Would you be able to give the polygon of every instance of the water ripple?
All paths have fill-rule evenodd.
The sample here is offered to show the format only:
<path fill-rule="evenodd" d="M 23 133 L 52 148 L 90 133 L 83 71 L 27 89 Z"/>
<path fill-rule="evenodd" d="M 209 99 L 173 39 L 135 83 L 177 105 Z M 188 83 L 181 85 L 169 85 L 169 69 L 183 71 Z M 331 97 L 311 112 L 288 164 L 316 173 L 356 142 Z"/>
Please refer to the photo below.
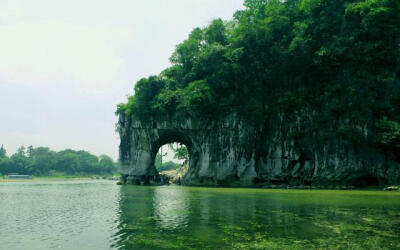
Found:
<path fill-rule="evenodd" d="M 54 248 L 65 249 L 76 249 L 77 246 L 88 249 L 109 249 L 109 237 L 117 230 L 119 211 L 119 188 L 114 182 L 98 181 L 84 182 L 70 181 L 68 182 L 46 183 L 41 184 L 33 183 L 9 183 L 0 185 L 0 206 L 2 213 L 0 213 L 0 246 L 5 249 L 50 249 Z"/>

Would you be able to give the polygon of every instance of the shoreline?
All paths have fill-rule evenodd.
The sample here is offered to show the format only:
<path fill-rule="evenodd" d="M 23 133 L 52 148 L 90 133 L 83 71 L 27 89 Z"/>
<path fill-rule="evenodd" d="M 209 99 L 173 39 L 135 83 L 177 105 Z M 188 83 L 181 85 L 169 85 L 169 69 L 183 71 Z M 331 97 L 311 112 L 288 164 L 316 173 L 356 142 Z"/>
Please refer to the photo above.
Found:
<path fill-rule="evenodd" d="M 55 181 L 53 182 L 60 181 L 66 181 L 87 180 L 112 180 L 116 181 L 115 176 L 34 176 L 30 179 L 8 179 L 0 178 L 0 183 L 24 182 L 29 182 L 50 181 Z"/>
<path fill-rule="evenodd" d="M 143 185 L 123 184 L 121 185 L 128 186 L 168 186 L 173 185 L 187 187 L 194 187 L 217 188 L 237 188 L 267 190 L 309 190 L 315 191 L 319 190 L 336 191 L 375 191 L 385 191 L 385 186 L 380 186 L 362 187 L 364 188 L 356 187 L 349 187 L 345 188 L 336 186 L 318 187 L 302 186 L 289 186 L 273 185 L 253 187 L 245 186 L 190 186 L 174 184 L 149 185 Z M 96 181 L 101 180 L 118 182 L 120 177 L 112 176 L 37 176 L 30 179 L 6 179 L 0 178 L 0 183 L 32 183 L 44 181 L 49 182 L 74 181 Z M 392 190 L 388 192 L 400 192 L 400 190 Z"/>

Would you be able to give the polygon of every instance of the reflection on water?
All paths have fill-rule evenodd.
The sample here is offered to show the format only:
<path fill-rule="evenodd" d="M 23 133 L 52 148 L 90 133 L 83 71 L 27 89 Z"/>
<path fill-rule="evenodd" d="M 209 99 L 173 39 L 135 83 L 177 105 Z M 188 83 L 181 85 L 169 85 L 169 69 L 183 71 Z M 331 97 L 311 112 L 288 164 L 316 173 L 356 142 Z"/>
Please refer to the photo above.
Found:
<path fill-rule="evenodd" d="M 170 186 L 151 187 L 129 186 L 117 186 L 114 182 L 100 181 L 71 181 L 67 182 L 37 183 L 0 183 L 0 249 L 181 249 L 309 249 L 313 248 L 326 249 L 362 249 L 400 249 L 400 193 L 390 193 L 375 191 L 321 191 L 299 190 L 276 190 L 220 188 L 205 188 Z"/>
<path fill-rule="evenodd" d="M 187 190 L 179 188 L 169 188 L 165 186 L 163 187 L 159 187 L 154 190 L 153 204 L 155 220 L 157 224 L 157 227 L 164 229 L 174 229 L 183 228 L 187 226 L 189 213 L 190 209 L 189 204 L 190 199 L 188 199 L 187 194 Z"/>
<path fill-rule="evenodd" d="M 121 190 L 121 214 L 119 232 L 114 236 L 119 239 L 112 247 L 126 249 L 213 249 L 217 248 L 228 249 L 302 249 L 319 248 L 323 249 L 352 248 L 379 248 L 396 249 L 400 248 L 400 193 L 390 193 L 367 191 L 321 191 L 299 190 L 274 190 L 183 187 L 176 186 L 146 187 L 124 186 Z"/>

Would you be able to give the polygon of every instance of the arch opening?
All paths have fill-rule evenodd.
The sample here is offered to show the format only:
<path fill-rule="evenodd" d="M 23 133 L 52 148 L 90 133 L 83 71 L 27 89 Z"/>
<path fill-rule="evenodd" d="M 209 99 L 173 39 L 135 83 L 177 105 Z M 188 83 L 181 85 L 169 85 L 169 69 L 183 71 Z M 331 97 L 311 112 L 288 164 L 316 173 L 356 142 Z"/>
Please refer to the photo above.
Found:
<path fill-rule="evenodd" d="M 165 184 L 170 184 L 174 183 L 180 185 L 183 178 L 188 171 L 190 158 L 188 149 L 185 144 L 177 142 L 172 143 L 164 144 L 158 150 L 154 159 L 154 166 L 159 175 L 161 176 Z"/>
<path fill-rule="evenodd" d="M 158 139 L 153 142 L 151 155 L 152 159 L 152 167 L 159 177 L 162 184 L 170 184 L 172 183 L 181 184 L 182 181 L 189 169 L 192 149 L 192 141 L 190 137 L 184 133 L 170 130 L 166 130 L 164 131 L 160 131 Z"/>

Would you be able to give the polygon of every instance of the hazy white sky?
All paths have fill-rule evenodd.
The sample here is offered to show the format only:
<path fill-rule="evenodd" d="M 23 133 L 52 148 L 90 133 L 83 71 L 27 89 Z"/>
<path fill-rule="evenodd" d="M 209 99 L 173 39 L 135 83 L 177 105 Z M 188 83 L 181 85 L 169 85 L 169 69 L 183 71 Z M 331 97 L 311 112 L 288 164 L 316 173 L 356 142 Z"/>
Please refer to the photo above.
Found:
<path fill-rule="evenodd" d="M 153 74 L 157 74 L 169 65 L 169 57 L 178 43 L 184 40 L 193 28 L 206 25 L 215 18 L 229 19 L 236 10 L 241 8 L 243 0 L 33 0 L 0 0 L 0 144 L 4 144 L 10 155 L 21 145 L 46 146 L 56 150 L 68 148 L 85 150 L 98 155 L 104 152 L 117 160 L 119 139 L 115 131 L 116 117 L 114 113 L 117 104 L 125 101 L 126 95 L 133 93 L 134 83 L 141 78 Z"/>

